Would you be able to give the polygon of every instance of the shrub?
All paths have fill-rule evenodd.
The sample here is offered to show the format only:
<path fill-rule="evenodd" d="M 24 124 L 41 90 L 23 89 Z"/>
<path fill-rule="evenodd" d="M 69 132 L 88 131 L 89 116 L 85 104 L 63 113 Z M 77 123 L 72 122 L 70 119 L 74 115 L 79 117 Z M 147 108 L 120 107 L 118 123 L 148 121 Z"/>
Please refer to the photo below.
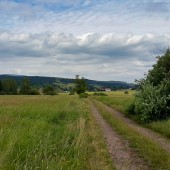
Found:
<path fill-rule="evenodd" d="M 165 90 L 165 86 L 162 82 L 162 84 L 158 86 L 154 86 L 150 83 L 149 82 L 145 82 L 141 87 L 140 91 L 137 92 L 134 105 L 135 105 L 134 110 L 138 115 L 140 120 L 143 122 L 149 122 L 153 120 L 156 120 L 165 119 L 170 116 L 170 109 L 168 105 L 168 103 L 170 100 L 170 95 L 166 95 L 164 92 Z"/>
<path fill-rule="evenodd" d="M 127 91 L 125 91 L 124 94 L 129 94 L 129 92 Z"/>
<path fill-rule="evenodd" d="M 148 75 L 143 79 L 139 81 L 138 82 L 138 86 L 139 88 L 134 101 L 134 111 L 137 117 L 143 122 L 150 122 L 154 120 L 157 120 L 166 119 L 170 117 L 170 51 L 169 49 L 163 54 L 165 55 L 159 56 L 157 57 L 158 61 L 148 73 Z M 132 108 L 133 109 L 132 107 L 129 108 L 129 112 Z"/>
<path fill-rule="evenodd" d="M 71 91 L 70 91 L 69 95 L 75 95 L 75 92 Z"/>
<path fill-rule="evenodd" d="M 38 89 L 36 88 L 32 88 L 30 91 L 30 95 L 40 95 L 40 93 Z"/>
<path fill-rule="evenodd" d="M 45 87 L 44 86 L 43 93 L 46 95 L 56 95 L 56 93 L 54 87 L 50 85 L 49 85 Z"/>
<path fill-rule="evenodd" d="M 81 98 L 87 98 L 89 95 L 86 93 L 80 93 L 79 96 Z"/>

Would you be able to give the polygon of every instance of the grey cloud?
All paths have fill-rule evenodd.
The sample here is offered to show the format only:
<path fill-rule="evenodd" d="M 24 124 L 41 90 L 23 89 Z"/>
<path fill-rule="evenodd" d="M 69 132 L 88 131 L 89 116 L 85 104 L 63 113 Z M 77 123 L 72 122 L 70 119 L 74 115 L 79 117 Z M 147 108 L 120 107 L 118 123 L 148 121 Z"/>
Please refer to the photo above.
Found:
<path fill-rule="evenodd" d="M 37 35 L 25 34 L 0 33 L 0 58 L 13 56 L 18 57 L 50 57 L 65 56 L 65 60 L 70 59 L 70 58 L 66 56 L 76 56 L 79 61 L 86 59 L 89 60 L 88 56 L 101 60 L 106 58 L 112 60 L 120 60 L 125 59 L 129 60 L 130 59 L 137 58 L 143 60 L 149 60 L 148 56 L 154 54 L 158 53 L 157 48 L 165 48 L 169 46 L 170 40 L 170 35 L 153 35 L 149 34 L 145 35 L 130 35 L 108 34 L 103 35 L 95 34 L 88 34 L 80 36 L 67 35 L 63 34 L 35 34 Z"/>
<path fill-rule="evenodd" d="M 35 75 L 39 75 L 69 77 L 74 77 L 75 74 L 80 74 L 85 77 L 93 79 L 106 80 L 125 80 L 131 82 L 135 79 L 139 79 L 155 63 L 154 57 L 160 53 L 159 49 L 167 48 L 170 41 L 170 35 L 154 35 L 150 34 L 142 35 L 125 35 L 112 33 L 103 35 L 91 33 L 78 36 L 63 34 L 65 33 L 59 34 L 54 33 L 52 34 L 15 34 L 7 32 L 0 32 L 0 73 L 5 73 Z"/>

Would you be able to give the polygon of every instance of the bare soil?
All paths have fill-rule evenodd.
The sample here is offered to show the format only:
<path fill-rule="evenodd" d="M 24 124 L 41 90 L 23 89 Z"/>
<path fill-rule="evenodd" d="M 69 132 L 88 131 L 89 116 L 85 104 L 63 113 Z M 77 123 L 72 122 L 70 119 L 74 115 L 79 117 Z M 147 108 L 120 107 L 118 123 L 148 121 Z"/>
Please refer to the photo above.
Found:
<path fill-rule="evenodd" d="M 115 131 L 111 127 L 103 118 L 94 104 L 90 104 L 92 105 L 92 113 L 102 130 L 108 147 L 113 163 L 115 166 L 117 170 L 149 170 L 151 169 L 144 160 L 140 157 L 139 156 L 135 150 L 130 147 L 128 141 L 126 140 L 120 135 Z M 108 110 L 112 112 L 114 111 L 109 107 L 106 106 L 107 110 Z"/>

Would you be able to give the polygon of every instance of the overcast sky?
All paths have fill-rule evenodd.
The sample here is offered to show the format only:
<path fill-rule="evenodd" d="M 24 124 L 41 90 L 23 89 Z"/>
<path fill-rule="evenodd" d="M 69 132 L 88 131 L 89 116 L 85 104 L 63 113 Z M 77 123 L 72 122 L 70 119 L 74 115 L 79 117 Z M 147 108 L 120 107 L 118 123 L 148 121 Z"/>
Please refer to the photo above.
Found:
<path fill-rule="evenodd" d="M 72 78 L 77 74 L 89 79 L 102 80 L 116 80 L 132 82 L 136 79 L 142 78 L 156 61 L 155 57 L 161 54 L 161 52 L 170 46 L 170 0 L 0 0 L 0 74 L 11 74 L 34 75 L 64 77 Z"/>

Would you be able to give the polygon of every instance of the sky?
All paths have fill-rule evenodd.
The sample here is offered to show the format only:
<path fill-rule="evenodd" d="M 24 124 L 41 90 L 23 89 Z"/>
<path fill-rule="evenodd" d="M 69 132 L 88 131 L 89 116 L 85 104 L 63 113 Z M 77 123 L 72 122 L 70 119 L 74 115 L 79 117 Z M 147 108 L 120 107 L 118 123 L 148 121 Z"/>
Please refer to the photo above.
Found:
<path fill-rule="evenodd" d="M 74 78 L 77 74 L 89 79 L 100 80 L 109 80 L 133 82 L 136 79 L 141 79 L 156 62 L 155 57 L 162 54 L 170 45 L 170 0 L 0 0 L 0 74 L 10 74 L 29 75 L 48 76 Z"/>

